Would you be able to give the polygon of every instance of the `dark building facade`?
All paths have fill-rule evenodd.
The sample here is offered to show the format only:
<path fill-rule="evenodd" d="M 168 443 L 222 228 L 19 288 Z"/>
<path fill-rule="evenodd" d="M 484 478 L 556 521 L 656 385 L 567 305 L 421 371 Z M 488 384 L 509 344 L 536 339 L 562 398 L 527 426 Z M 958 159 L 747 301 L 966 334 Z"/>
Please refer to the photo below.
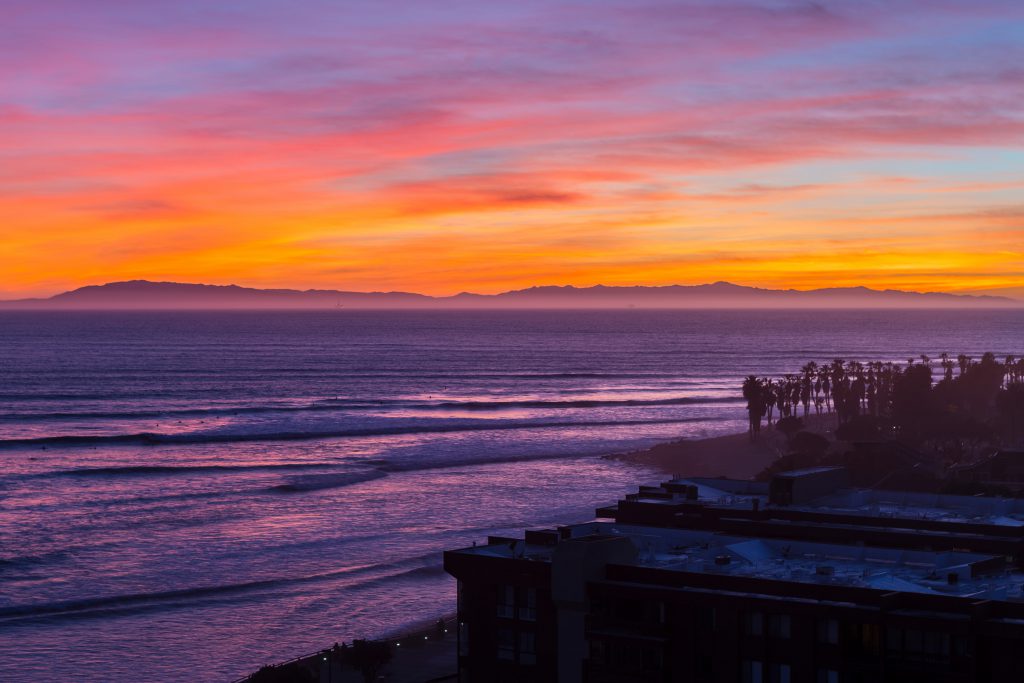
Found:
<path fill-rule="evenodd" d="M 1014 534 L 980 534 L 972 525 L 1015 529 L 1015 513 L 994 499 L 974 504 L 994 509 L 985 516 L 954 510 L 971 501 L 907 499 L 902 507 L 882 506 L 875 525 L 842 517 L 864 516 L 864 509 L 829 504 L 829 496 L 847 496 L 838 503 L 865 502 L 869 511 L 881 503 L 867 494 L 851 500 L 840 473 L 790 473 L 787 479 L 813 478 L 786 488 L 773 502 L 772 485 L 724 480 L 675 480 L 659 487 L 646 487 L 616 508 L 601 509 L 602 516 L 642 516 L 644 521 L 600 521 L 526 533 L 523 539 L 493 538 L 485 545 L 445 553 L 445 568 L 459 581 L 460 681 L 560 681 L 564 682 L 671 681 L 851 683 L 857 681 L 1024 681 L 1024 579 Z M 722 510 L 736 508 L 759 514 L 794 507 L 829 518 L 808 521 L 767 518 L 787 530 L 763 534 L 765 519 L 741 517 L 735 529 Z M 953 525 L 930 530 L 945 540 L 914 541 L 913 525 L 919 522 Z M 925 503 L 946 505 L 940 520 L 921 513 Z M 870 543 L 870 530 L 884 535 L 884 543 Z M 696 516 L 692 506 L 705 506 L 712 512 Z M 858 531 L 847 541 L 842 523 Z M 832 530 L 829 540 L 818 538 L 823 527 Z"/>
<path fill-rule="evenodd" d="M 968 482 L 984 486 L 1007 489 L 1018 493 L 1024 491 L 1024 451 L 1011 451 L 1005 450 L 996 453 L 978 462 L 956 467 L 951 472 L 953 478 L 960 482 Z"/>

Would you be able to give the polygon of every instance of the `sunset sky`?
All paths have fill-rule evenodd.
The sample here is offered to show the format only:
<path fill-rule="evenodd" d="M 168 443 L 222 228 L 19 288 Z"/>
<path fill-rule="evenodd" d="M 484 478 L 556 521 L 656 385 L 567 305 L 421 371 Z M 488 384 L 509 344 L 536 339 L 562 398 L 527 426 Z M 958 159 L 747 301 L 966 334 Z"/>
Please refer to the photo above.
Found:
<path fill-rule="evenodd" d="M 87 284 L 138 278 L 255 286 L 419 291 L 424 293 L 491 292 L 542 284 L 693 284 L 723 279 L 747 285 L 802 288 L 854 285 L 908 289 L 1024 291 L 1024 2 L 923 0 L 821 2 L 620 0 L 412 1 L 372 0 L 5 0 L 0 6 L 0 298 L 45 295 Z"/>

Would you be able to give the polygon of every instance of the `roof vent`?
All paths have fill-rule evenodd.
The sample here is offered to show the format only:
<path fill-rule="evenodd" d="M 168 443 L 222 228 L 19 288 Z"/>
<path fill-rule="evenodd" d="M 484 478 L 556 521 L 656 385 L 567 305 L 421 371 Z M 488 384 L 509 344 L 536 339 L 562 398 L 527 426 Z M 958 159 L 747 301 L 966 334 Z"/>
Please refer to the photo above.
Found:
<path fill-rule="evenodd" d="M 818 565 L 816 568 L 816 574 L 820 576 L 825 576 L 829 577 L 834 576 L 835 572 L 835 567 L 828 565 Z"/>

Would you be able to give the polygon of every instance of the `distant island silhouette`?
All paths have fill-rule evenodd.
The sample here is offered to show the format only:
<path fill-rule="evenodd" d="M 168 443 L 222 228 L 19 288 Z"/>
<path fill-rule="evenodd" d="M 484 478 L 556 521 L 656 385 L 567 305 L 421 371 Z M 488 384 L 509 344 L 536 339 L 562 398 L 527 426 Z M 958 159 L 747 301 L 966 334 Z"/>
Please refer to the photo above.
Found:
<path fill-rule="evenodd" d="M 588 309 L 634 308 L 653 309 L 795 308 L 947 308 L 970 307 L 1003 308 L 1024 307 L 1024 301 L 1004 297 L 872 289 L 864 287 L 832 288 L 808 290 L 775 290 L 743 286 L 726 282 L 689 286 L 541 286 L 495 294 L 462 293 L 444 298 L 405 292 L 359 292 L 332 290 L 257 289 L 230 285 L 212 285 L 137 280 L 82 287 L 47 298 L 0 301 L 0 310 L 101 310 L 288 309 Z"/>

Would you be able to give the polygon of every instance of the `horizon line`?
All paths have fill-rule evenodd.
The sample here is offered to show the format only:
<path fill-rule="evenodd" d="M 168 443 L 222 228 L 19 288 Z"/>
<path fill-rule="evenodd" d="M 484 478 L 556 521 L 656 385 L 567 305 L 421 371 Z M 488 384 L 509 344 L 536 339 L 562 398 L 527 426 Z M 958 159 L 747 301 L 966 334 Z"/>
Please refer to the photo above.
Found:
<path fill-rule="evenodd" d="M 298 292 L 335 292 L 357 294 L 409 294 L 437 299 L 450 298 L 462 295 L 489 296 L 540 289 L 566 289 L 583 290 L 599 288 L 616 289 L 644 288 L 649 289 L 690 288 L 728 285 L 747 289 L 774 292 L 817 292 L 829 290 L 862 290 L 874 292 L 894 292 L 924 295 L 934 294 L 969 297 L 1014 298 L 1001 295 L 993 295 L 988 292 L 1015 288 L 1003 287 L 959 290 L 955 289 L 902 289 L 889 286 L 877 287 L 861 284 L 810 287 L 784 286 L 776 287 L 754 284 L 746 284 L 726 279 L 686 284 L 676 282 L 668 284 L 606 284 L 602 282 L 584 285 L 568 283 L 558 284 L 538 284 L 486 293 L 462 289 L 450 294 L 430 294 L 404 289 L 377 289 L 361 290 L 304 286 L 300 285 L 284 286 L 261 286 L 246 284 L 235 281 L 225 284 L 195 281 L 136 278 L 121 280 L 113 280 L 81 285 L 68 289 L 14 299 L 0 299 L 0 302 L 35 300 L 43 300 L 87 289 L 129 284 L 176 285 L 244 289 L 265 292 L 281 291 Z"/>
<path fill-rule="evenodd" d="M 785 309 L 830 308 L 801 302 L 788 305 L 778 302 L 743 302 L 735 299 L 762 296 L 834 295 L 842 308 L 858 308 L 848 298 L 859 296 L 925 297 L 932 305 L 901 304 L 892 300 L 881 302 L 883 308 L 936 308 L 936 297 L 949 302 L 941 308 L 958 308 L 956 299 L 962 299 L 962 308 L 970 308 L 976 303 L 1006 307 L 1024 306 L 1024 299 L 981 291 L 925 291 L 888 288 L 878 289 L 864 285 L 837 286 L 800 289 L 793 287 L 782 289 L 739 284 L 726 280 L 695 284 L 633 285 L 608 285 L 544 284 L 486 294 L 464 290 L 450 295 L 435 295 L 403 290 L 381 290 L 361 291 L 340 289 L 277 287 L 263 288 L 237 284 L 216 284 L 162 280 L 133 279 L 86 285 L 49 295 L 0 300 L 5 308 L 30 307 L 135 310 L 225 310 L 236 309 L 287 310 L 301 308 L 319 310 L 333 308 L 328 305 L 310 306 L 310 301 L 296 301 L 297 305 L 259 305 L 259 300 L 247 303 L 218 301 L 196 302 L 183 295 L 175 300 L 144 301 L 147 295 L 157 293 L 159 288 L 196 288 L 212 296 L 230 290 L 255 297 L 268 295 L 326 297 L 416 297 L 423 305 L 463 307 L 470 299 L 495 300 L 495 308 L 622 309 L 657 309 L 772 308 Z M 608 290 L 610 296 L 620 297 L 636 290 L 637 296 L 678 290 L 696 296 L 703 294 L 694 290 L 717 288 L 719 292 L 710 295 L 722 299 L 668 302 L 662 301 L 616 301 L 584 300 L 575 305 L 565 301 L 509 303 L 509 296 L 544 295 L 543 290 L 553 297 L 568 292 L 598 294 L 593 290 Z M 119 302 L 72 301 L 76 297 L 104 294 L 109 296 L 138 297 L 134 300 L 126 298 Z M 404 308 L 414 309 L 422 306 L 393 304 L 380 306 L 392 310 Z M 721 292 L 724 288 L 735 288 L 735 293 Z M 375 308 L 363 302 L 357 308 Z M 863 308 L 878 308 L 865 301 Z M 134 292 L 129 289 L 133 285 L 140 288 Z M 169 292 L 165 290 L 158 295 L 165 297 Z M 336 307 L 344 307 L 339 299 Z M 486 304 L 471 307 L 487 308 Z"/>

